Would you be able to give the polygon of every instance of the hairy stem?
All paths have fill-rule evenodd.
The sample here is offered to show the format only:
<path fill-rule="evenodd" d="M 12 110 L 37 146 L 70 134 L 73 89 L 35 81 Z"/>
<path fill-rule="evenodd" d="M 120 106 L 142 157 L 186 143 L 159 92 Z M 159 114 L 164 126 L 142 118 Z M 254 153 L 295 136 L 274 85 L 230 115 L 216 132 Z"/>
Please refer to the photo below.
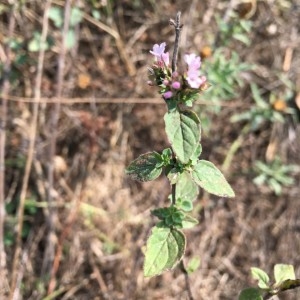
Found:
<path fill-rule="evenodd" d="M 177 12 L 175 22 L 172 18 L 170 21 L 170 25 L 174 26 L 175 32 L 175 39 L 173 56 L 172 61 L 172 72 L 175 72 L 177 67 L 177 63 L 179 46 L 180 34 L 182 26 L 184 26 L 180 24 L 181 11 Z M 172 205 L 175 205 L 176 201 L 176 184 L 172 184 Z M 173 152 L 173 159 L 176 160 L 175 155 Z"/>
<path fill-rule="evenodd" d="M 176 17 L 175 21 L 171 19 L 170 21 L 170 25 L 174 26 L 175 30 L 175 37 L 174 50 L 172 60 L 172 72 L 175 72 L 177 68 L 177 63 L 179 46 L 180 36 L 181 30 L 183 26 L 180 23 L 181 12 L 179 11 L 176 16 Z"/>
<path fill-rule="evenodd" d="M 299 288 L 300 288 L 300 279 L 294 279 L 296 280 L 292 280 L 292 284 L 290 284 L 287 286 L 280 288 L 276 294 L 278 295 L 279 293 L 284 292 L 288 290 Z M 263 298 L 265 300 L 272 299 L 270 298 L 274 297 L 274 293 L 268 293 L 264 295 Z"/>
<path fill-rule="evenodd" d="M 172 60 L 172 72 L 175 72 L 177 67 L 178 53 L 179 47 L 179 43 L 181 30 L 183 26 L 180 23 L 181 12 L 178 12 L 176 16 L 176 20 L 175 21 L 171 19 L 170 21 L 170 25 L 173 25 L 175 29 L 175 37 L 174 50 Z M 190 300 L 194 300 L 191 290 L 189 278 L 189 275 L 185 267 L 183 260 L 181 260 L 179 265 L 181 270 L 183 273 L 185 278 L 186 290 L 188 295 L 188 299 Z M 176 184 L 172 184 L 171 186 L 172 190 L 172 205 L 176 205 Z M 173 160 L 176 161 L 176 159 L 174 151 L 172 149 L 172 152 Z"/>
<path fill-rule="evenodd" d="M 172 184 L 171 187 L 172 188 L 171 197 L 172 205 L 175 205 L 176 203 L 176 184 Z"/>

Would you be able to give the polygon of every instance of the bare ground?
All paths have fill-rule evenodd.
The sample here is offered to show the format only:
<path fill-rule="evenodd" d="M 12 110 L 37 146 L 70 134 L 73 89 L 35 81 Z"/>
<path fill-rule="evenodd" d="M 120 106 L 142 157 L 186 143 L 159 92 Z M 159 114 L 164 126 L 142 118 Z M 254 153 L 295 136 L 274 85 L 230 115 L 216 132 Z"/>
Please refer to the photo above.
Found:
<path fill-rule="evenodd" d="M 51 192 L 54 209 L 50 209 L 54 230 L 49 238 L 49 210 L 47 206 L 49 142 L 52 133 L 50 120 L 53 104 L 41 104 L 40 109 L 34 159 L 26 197 L 38 202 L 38 211 L 33 214 L 27 213 L 25 218 L 29 233 L 23 238 L 21 264 L 16 268 L 22 283 L 19 287 L 23 299 L 188 299 L 185 287 L 184 275 L 177 269 L 152 279 L 145 279 L 142 274 L 143 258 L 143 247 L 155 221 L 149 214 L 153 207 L 166 204 L 170 189 L 167 179 L 162 177 L 151 183 L 136 183 L 124 176 L 124 169 L 134 157 L 151 150 L 160 151 L 168 146 L 164 130 L 163 116 L 166 109 L 155 88 L 147 86 L 147 65 L 152 64 L 148 52 L 154 43 L 165 41 L 171 47 L 174 35 L 167 21 L 181 9 L 184 26 L 181 51 L 199 51 L 206 45 L 211 44 L 218 32 L 214 17 L 217 13 L 223 18 L 231 8 L 229 1 L 169 1 L 158 3 L 151 1 L 115 1 L 111 15 L 106 15 L 97 23 L 86 17 L 76 29 L 78 44 L 66 55 L 62 103 L 57 131 L 53 186 Z M 300 140 L 299 120 L 287 116 L 284 123 L 267 123 L 257 131 L 248 134 L 233 158 L 226 176 L 236 192 L 236 198 L 228 200 L 201 193 L 193 214 L 199 221 L 199 225 L 186 233 L 188 241 L 185 262 L 196 256 L 201 259 L 200 267 L 189 277 L 194 299 L 235 299 L 242 288 L 255 284 L 250 275 L 250 266 L 260 267 L 271 274 L 275 263 L 291 263 L 300 278 L 300 196 L 299 174 L 295 178 L 295 185 L 285 188 L 279 197 L 265 187 L 259 188 L 252 183 L 254 160 L 264 160 L 267 155 L 279 154 L 285 163 L 299 164 Z M 300 9 L 297 0 L 291 1 L 286 9 L 283 1 L 259 1 L 252 17 L 251 45 L 246 47 L 237 42 L 233 45 L 243 61 L 256 64 L 258 68 L 246 74 L 246 85 L 237 92 L 237 97 L 223 104 L 221 112 L 212 116 L 212 126 L 209 133 L 203 133 L 202 140 L 204 157 L 221 167 L 231 144 L 240 136 L 242 125 L 228 121 L 233 114 L 243 111 L 253 103 L 249 91 L 249 82 L 257 83 L 267 96 L 272 90 L 279 94 L 286 88 L 275 74 L 282 71 L 298 88 L 300 81 L 299 29 Z M 18 78 L 9 91 L 6 154 L 6 159 L 15 162 L 6 166 L 6 201 L 17 206 L 24 174 L 23 164 L 28 154 L 28 127 L 32 119 L 32 104 L 24 102 L 20 96 L 33 99 L 36 76 L 35 62 L 19 68 Z M 43 7 L 39 2 L 31 1 L 26 4 L 26 10 L 16 16 L 17 21 L 14 36 L 30 40 L 33 29 L 40 29 Z M 59 41 L 51 51 L 46 50 L 41 95 L 50 98 L 56 96 Z M 7 291 L 13 266 L 14 244 L 5 247 L 8 273 Z M 7 214 L 5 232 L 14 232 L 16 222 L 15 209 Z M 8 33 L 8 13 L 1 14 L 1 41 Z M 282 295 L 280 299 L 300 299 L 300 291 L 293 290 Z M 285 72 L 282 68 L 288 49 L 292 49 L 291 64 Z M 101 29 L 99 23 L 104 23 L 120 34 L 117 38 Z M 289 104 L 297 109 L 297 87 Z M 50 32 L 59 37 L 59 31 L 50 23 Z M 28 53 L 31 59 L 37 60 L 37 53 Z M 89 14 L 90 4 L 82 8 Z M 54 297 L 46 298 L 47 290 Z M 55 252 L 48 256 L 49 248 Z M 206 104 L 198 104 L 204 110 Z"/>

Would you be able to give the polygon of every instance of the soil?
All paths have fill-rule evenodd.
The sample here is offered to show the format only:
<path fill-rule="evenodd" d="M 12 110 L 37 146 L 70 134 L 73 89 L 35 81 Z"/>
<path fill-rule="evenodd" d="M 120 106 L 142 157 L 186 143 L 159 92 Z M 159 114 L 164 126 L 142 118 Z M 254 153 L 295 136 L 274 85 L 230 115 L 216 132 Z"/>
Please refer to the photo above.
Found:
<path fill-rule="evenodd" d="M 125 167 L 139 155 L 152 150 L 161 151 L 169 146 L 164 129 L 163 117 L 167 107 L 155 88 L 147 85 L 147 67 L 153 62 L 149 51 L 155 43 L 166 42 L 171 52 L 175 34 L 168 21 L 181 11 L 183 27 L 180 48 L 181 53 L 190 52 L 200 53 L 205 46 L 209 46 L 212 52 L 221 46 L 238 53 L 241 61 L 256 65 L 255 69 L 242 73 L 244 85 L 236 89 L 235 96 L 228 100 L 220 99 L 220 113 L 209 111 L 210 104 L 200 99 L 196 109 L 209 116 L 211 127 L 202 133 L 203 158 L 208 159 L 221 169 L 230 147 L 242 136 L 241 130 L 246 122 L 230 123 L 231 116 L 250 109 L 254 104 L 249 87 L 252 82 L 258 85 L 267 104 L 271 93 L 280 98 L 289 90 L 291 94 L 286 106 L 293 109 L 293 113 L 283 113 L 284 122 L 266 122 L 256 130 L 248 132 L 233 157 L 226 175 L 236 194 L 234 199 L 221 198 L 200 192 L 192 215 L 200 221 L 198 226 L 186 231 L 187 247 L 184 259 L 186 265 L 194 256 L 200 259 L 200 267 L 189 276 L 191 289 L 194 299 L 228 300 L 237 298 L 242 289 L 257 284 L 251 277 L 250 267 L 258 267 L 266 271 L 274 281 L 272 269 L 276 263 L 293 264 L 296 274 L 300 279 L 300 173 L 294 173 L 294 185 L 283 187 L 281 195 L 277 195 L 267 186 L 258 186 L 253 183 L 255 160 L 270 161 L 279 155 L 284 164 L 300 165 L 299 87 L 300 83 L 300 6 L 297 0 L 286 1 L 282 0 L 249 1 L 247 6 L 237 6 L 234 1 L 124 1 L 108 1 L 112 7 L 100 7 L 105 1 L 76 1 L 79 8 L 85 12 L 84 19 L 74 29 L 77 43 L 64 54 L 65 63 L 63 82 L 57 79 L 60 61 L 61 37 L 60 31 L 51 20 L 49 30 L 55 44 L 45 53 L 34 155 L 26 196 L 24 224 L 28 230 L 23 234 L 21 262 L 16 268 L 19 277 L 20 299 L 95 299 L 133 300 L 188 299 L 184 275 L 178 268 L 151 279 L 143 277 L 143 254 L 145 243 L 156 220 L 150 213 L 151 209 L 168 204 L 170 189 L 169 181 L 163 176 L 152 182 L 141 183 L 133 181 L 124 175 Z M 17 13 L 13 37 L 23 40 L 19 53 L 27 55 L 26 64 L 13 66 L 14 78 L 9 89 L 5 153 L 6 167 L 5 192 L 7 211 L 5 222 L 5 237 L 10 241 L 5 248 L 8 274 L 7 293 L 1 299 L 8 299 L 15 247 L 14 237 L 18 220 L 17 211 L 25 171 L 24 167 L 30 147 L 30 125 L 33 119 L 38 52 L 29 52 L 27 46 L 35 30 L 41 32 L 44 7 L 39 1 L 25 1 L 25 8 Z M 234 10 L 240 13 L 239 18 L 252 21 L 252 28 L 248 35 L 251 43 L 247 46 L 229 37 L 230 45 L 223 45 L 216 19 L 217 15 L 229 24 L 231 19 L 228 15 Z M 1 14 L 1 45 L 8 34 L 9 12 L 5 11 Z M 280 299 L 300 300 L 300 288 L 281 293 Z M 57 111 L 58 88 L 62 83 L 57 127 L 53 126 L 53 117 Z M 51 150 L 51 138 L 55 135 L 55 158 Z M 93 9 L 100 12 L 100 20 L 91 17 Z M 53 1 L 56 8 L 65 5 L 65 1 Z M 53 182 L 49 182 L 49 170 L 53 166 Z M 284 75 L 294 86 L 288 90 Z"/>

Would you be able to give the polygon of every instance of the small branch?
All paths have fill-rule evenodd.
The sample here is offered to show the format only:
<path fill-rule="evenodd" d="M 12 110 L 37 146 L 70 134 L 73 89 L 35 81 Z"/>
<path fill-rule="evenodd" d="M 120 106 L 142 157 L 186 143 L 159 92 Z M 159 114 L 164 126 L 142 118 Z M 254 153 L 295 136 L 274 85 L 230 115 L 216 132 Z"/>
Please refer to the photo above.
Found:
<path fill-rule="evenodd" d="M 175 72 L 176 70 L 178 55 L 179 46 L 180 34 L 181 30 L 183 25 L 180 25 L 180 22 L 181 12 L 178 12 L 176 16 L 176 20 L 170 19 L 170 25 L 174 26 L 175 30 L 175 39 L 173 56 L 172 61 L 172 72 Z M 176 203 L 176 184 L 172 184 L 171 189 L 172 187 L 172 205 L 175 205 Z M 173 153 L 173 160 L 176 161 L 176 160 L 174 152 Z"/>
<path fill-rule="evenodd" d="M 120 35 L 118 30 L 115 24 L 114 23 L 112 27 L 108 26 L 101 22 L 95 19 L 87 14 L 83 14 L 84 19 L 86 20 L 97 27 L 111 35 L 115 40 L 118 51 L 121 59 L 125 65 L 130 76 L 134 76 L 136 73 L 136 68 L 126 52 L 126 48 L 124 44 L 124 42 Z"/>
<path fill-rule="evenodd" d="M 36 139 L 37 125 L 39 106 L 41 95 L 41 87 L 43 70 L 45 50 L 42 48 L 39 52 L 37 70 L 36 78 L 36 82 L 34 90 L 34 103 L 32 117 L 32 121 L 30 125 L 29 142 L 28 154 L 27 157 L 24 174 L 23 181 L 20 194 L 20 200 L 18 209 L 17 214 L 17 219 L 18 221 L 17 228 L 16 247 L 13 259 L 12 275 L 11 280 L 11 291 L 9 299 L 19 299 L 17 281 L 18 276 L 17 276 L 19 265 L 21 251 L 22 241 L 22 232 L 23 228 L 24 212 L 25 202 L 30 174 L 33 160 L 34 156 L 34 148 Z M 41 37 L 41 45 L 46 41 L 48 30 L 48 12 L 50 8 L 51 4 L 51 0 L 48 0 L 45 4 L 43 19 L 43 25 Z"/>
<path fill-rule="evenodd" d="M 176 184 L 177 183 L 171 185 L 171 199 L 172 205 L 175 205 L 176 203 Z M 176 156 L 174 151 L 171 147 L 172 155 L 173 164 L 174 163 L 176 163 Z"/>
<path fill-rule="evenodd" d="M 250 127 L 247 123 L 247 125 L 245 125 L 241 131 L 240 135 L 238 137 L 231 145 L 231 146 L 227 152 L 227 154 L 222 165 L 222 171 L 226 174 L 227 174 L 234 156 L 235 154 L 242 145 L 246 134 L 248 134 L 250 129 Z"/>
<path fill-rule="evenodd" d="M 172 203 L 172 205 L 175 205 L 176 203 L 176 184 L 172 184 L 171 186 L 172 192 L 171 193 L 172 197 L 171 195 L 172 199 L 171 197 Z"/>
<path fill-rule="evenodd" d="M 179 266 L 184 275 L 185 279 L 186 288 L 188 295 L 188 299 L 190 300 L 194 300 L 194 298 L 192 294 L 190 284 L 190 280 L 189 275 L 184 265 L 184 263 L 182 259 Z"/>
<path fill-rule="evenodd" d="M 53 261 L 52 269 L 51 270 L 50 274 L 50 278 L 48 287 L 47 296 L 49 296 L 55 292 L 56 284 L 56 276 L 59 269 L 60 263 L 62 259 L 63 253 L 64 242 L 72 230 L 72 228 L 74 225 L 79 210 L 80 202 L 78 199 L 80 197 L 77 195 L 75 195 L 76 201 L 75 207 L 71 211 L 65 224 L 61 234 L 58 240 L 57 247 Z"/>
<path fill-rule="evenodd" d="M 4 279 L 0 282 L 0 291 L 5 283 L 5 279 L 7 275 L 6 262 L 6 256 L 4 244 L 4 233 L 5 211 L 5 154 L 6 136 L 6 132 L 8 104 L 8 97 L 10 86 L 9 78 L 11 66 L 11 55 L 10 46 L 8 42 L 6 48 L 3 52 L 5 56 L 5 60 L 3 72 L 3 84 L 1 90 L 2 90 L 0 114 L 0 277 Z M 12 38 L 15 25 L 15 6 L 13 6 L 9 19 L 8 38 L 9 42 Z"/>
<path fill-rule="evenodd" d="M 183 25 L 180 24 L 180 22 L 181 12 L 178 12 L 176 16 L 176 20 L 174 21 L 172 18 L 170 21 L 170 25 L 174 26 L 175 30 L 175 37 L 174 50 L 172 60 L 172 72 L 175 72 L 176 70 L 178 55 L 179 45 L 181 29 L 182 29 Z"/>
<path fill-rule="evenodd" d="M 61 105 L 60 100 L 62 96 L 63 92 L 64 70 L 65 62 L 65 58 L 67 50 L 66 43 L 67 36 L 69 29 L 69 23 L 71 11 L 71 4 L 72 0 L 68 0 L 65 2 L 64 15 L 64 24 L 62 34 L 62 43 L 58 59 L 57 84 L 56 97 L 58 101 L 53 103 L 55 107 L 52 107 L 51 114 L 50 124 L 49 128 L 50 136 L 50 144 L 48 166 L 48 182 L 47 199 L 49 207 L 48 224 L 48 232 L 47 245 L 44 256 L 43 267 L 43 273 L 48 274 L 53 267 L 55 254 L 55 245 L 53 237 L 55 236 L 55 228 L 56 210 L 52 204 L 53 202 L 53 197 L 52 192 L 54 184 L 54 159 L 56 152 L 57 130 L 58 123 L 61 109 Z M 48 291 L 48 295 L 54 291 L 50 287 L 54 288 L 54 285 L 49 284 Z M 56 281 L 51 276 L 50 283 Z"/>
<path fill-rule="evenodd" d="M 111 104 L 154 104 L 165 105 L 165 102 L 161 102 L 161 98 L 129 98 L 131 99 L 125 98 L 99 98 L 95 97 L 83 98 L 85 97 L 79 98 L 64 98 L 58 99 L 55 97 L 49 98 L 43 97 L 39 100 L 44 103 L 53 103 L 60 102 L 60 104 L 72 105 L 78 103 L 88 103 Z M 250 108 L 251 105 L 232 100 L 233 101 L 226 101 L 218 103 L 217 105 L 223 107 L 236 108 Z M 8 101 L 24 103 L 33 103 L 35 102 L 34 98 L 28 97 L 20 97 L 11 95 L 7 95 L 7 99 Z M 197 100 L 194 105 L 212 106 L 216 106 L 216 103 L 209 103 L 206 101 Z M 1 90 L 0 93 L 1 96 Z"/>
<path fill-rule="evenodd" d="M 300 288 L 300 279 L 296 279 L 294 280 L 287 280 L 287 282 L 292 281 L 292 284 L 287 284 L 289 285 L 281 287 L 277 292 L 276 290 L 276 295 L 277 295 L 282 292 L 284 292 L 288 290 L 297 289 L 295 288 Z M 275 294 L 275 293 L 268 293 L 264 295 L 263 298 L 265 300 L 271 299 Z"/>

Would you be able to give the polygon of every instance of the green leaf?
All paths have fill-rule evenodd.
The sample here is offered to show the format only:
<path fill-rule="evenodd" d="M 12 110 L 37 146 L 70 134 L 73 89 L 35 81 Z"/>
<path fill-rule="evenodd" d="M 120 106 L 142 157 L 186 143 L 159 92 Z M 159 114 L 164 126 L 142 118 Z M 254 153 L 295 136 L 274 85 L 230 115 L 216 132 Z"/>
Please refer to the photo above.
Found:
<path fill-rule="evenodd" d="M 170 211 L 173 208 L 169 207 L 165 207 L 163 208 L 153 209 L 155 210 L 151 211 L 151 214 L 157 217 L 161 220 L 163 220 L 168 216 L 171 214 Z"/>
<path fill-rule="evenodd" d="M 160 274 L 165 271 L 173 268 L 182 258 L 184 254 L 185 250 L 185 245 L 186 243 L 184 234 L 180 231 L 174 228 L 160 228 L 156 226 L 152 230 L 150 237 L 148 238 L 146 251 L 145 255 L 144 270 L 144 277 L 151 277 Z"/>
<path fill-rule="evenodd" d="M 162 156 L 169 157 L 173 156 L 172 155 L 172 152 L 170 148 L 167 148 L 162 151 Z"/>
<path fill-rule="evenodd" d="M 37 52 L 41 50 L 47 50 L 50 48 L 50 44 L 47 39 L 45 42 L 42 42 L 41 35 L 39 32 L 34 32 L 33 34 L 33 38 L 29 41 L 28 48 L 29 51 L 32 52 Z"/>
<path fill-rule="evenodd" d="M 269 277 L 264 271 L 259 268 L 252 267 L 251 270 L 252 277 L 256 280 L 258 280 L 258 286 L 263 289 L 269 289 Z"/>
<path fill-rule="evenodd" d="M 294 280 L 296 279 L 293 265 L 281 264 L 276 264 L 274 267 L 274 276 L 276 284 L 277 285 L 286 280 Z"/>
<path fill-rule="evenodd" d="M 159 154 L 155 152 L 149 152 L 139 156 L 138 158 L 131 162 L 129 166 L 126 168 L 125 173 L 131 177 L 132 179 L 140 181 L 150 181 L 155 179 L 161 174 L 162 170 L 161 168 L 155 168 L 159 161 L 160 162 L 161 158 Z"/>
<path fill-rule="evenodd" d="M 248 46 L 249 46 L 251 42 L 249 38 L 247 37 L 248 36 L 242 33 L 236 33 L 232 35 L 234 39 L 238 40 L 239 41 Z"/>
<path fill-rule="evenodd" d="M 188 212 L 193 210 L 193 202 L 189 200 L 183 200 L 180 198 L 176 200 L 176 206 L 182 209 L 183 211 Z"/>
<path fill-rule="evenodd" d="M 170 142 L 174 151 L 178 158 L 182 163 L 187 163 L 194 153 L 199 143 L 200 137 L 200 123 L 199 119 L 195 113 L 191 111 L 187 110 L 182 112 L 177 111 L 166 113 L 164 117 L 166 130 L 167 135 Z"/>
<path fill-rule="evenodd" d="M 70 22 L 70 26 L 73 27 L 80 23 L 82 21 L 83 15 L 82 10 L 78 9 L 80 8 L 75 7 L 74 8 L 73 7 L 71 11 Z"/>
<path fill-rule="evenodd" d="M 259 289 L 255 288 L 246 288 L 248 289 L 244 289 L 240 294 L 238 299 L 241 300 L 263 300 L 263 298 Z"/>
<path fill-rule="evenodd" d="M 172 153 L 171 149 L 169 148 L 162 150 L 161 159 L 161 164 L 164 166 L 169 166 L 171 165 Z"/>
<path fill-rule="evenodd" d="M 271 188 L 277 196 L 281 194 L 282 190 L 281 184 L 273 178 L 270 178 L 268 181 L 268 183 Z"/>
<path fill-rule="evenodd" d="M 68 50 L 73 48 L 76 44 L 76 35 L 74 30 L 70 30 L 67 32 L 66 39 L 66 47 Z"/>
<path fill-rule="evenodd" d="M 186 200 L 193 201 L 197 198 L 199 191 L 199 189 L 197 185 L 193 180 L 188 172 L 182 172 L 178 177 L 176 184 L 176 199 L 180 198 L 182 201 Z"/>
<path fill-rule="evenodd" d="M 177 183 L 178 178 L 179 174 L 177 169 L 175 168 L 171 168 L 170 166 L 166 166 L 166 173 L 167 177 L 169 180 L 171 185 Z"/>
<path fill-rule="evenodd" d="M 59 7 L 51 7 L 48 14 L 48 18 L 53 21 L 54 25 L 58 28 L 62 28 L 63 22 L 63 16 L 62 9 Z"/>
<path fill-rule="evenodd" d="M 199 143 L 197 146 L 196 150 L 195 151 L 191 157 L 192 165 L 195 165 L 197 163 L 198 159 L 202 152 L 202 145 Z"/>
<path fill-rule="evenodd" d="M 172 99 L 168 99 L 166 102 L 168 109 L 169 113 L 174 112 L 177 110 L 177 101 L 175 99 L 171 98 Z"/>
<path fill-rule="evenodd" d="M 92 15 L 94 19 L 99 20 L 101 19 L 101 15 L 99 11 L 97 9 L 93 9 L 92 11 Z"/>
<path fill-rule="evenodd" d="M 199 268 L 201 260 L 197 257 L 193 257 L 188 263 L 186 267 L 187 272 L 190 274 L 194 272 Z"/>
<path fill-rule="evenodd" d="M 187 214 L 185 214 L 184 218 L 183 218 L 181 223 L 182 229 L 187 229 L 192 228 L 198 224 L 198 220 L 194 218 Z"/>
<path fill-rule="evenodd" d="M 194 167 L 192 173 L 192 177 L 197 184 L 201 187 L 208 192 L 218 196 L 225 197 L 233 197 L 235 196 L 234 192 L 228 183 L 223 175 L 211 162 L 204 160 L 200 160 Z"/>

